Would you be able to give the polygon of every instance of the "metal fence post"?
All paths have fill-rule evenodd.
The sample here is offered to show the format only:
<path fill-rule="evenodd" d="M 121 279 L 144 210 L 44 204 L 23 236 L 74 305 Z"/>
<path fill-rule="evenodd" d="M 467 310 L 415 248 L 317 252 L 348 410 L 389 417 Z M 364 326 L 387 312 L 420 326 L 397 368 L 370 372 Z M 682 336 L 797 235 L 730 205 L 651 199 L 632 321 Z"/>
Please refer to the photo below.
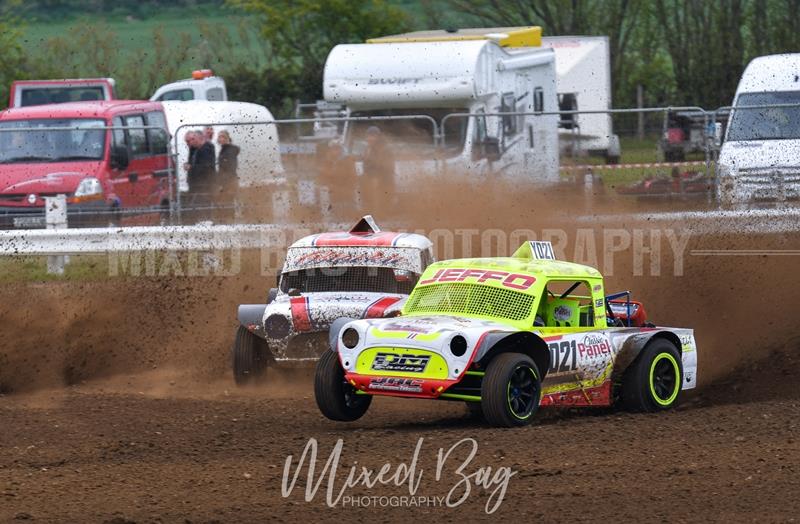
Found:
<path fill-rule="evenodd" d="M 45 220 L 47 229 L 63 229 L 67 228 L 67 208 L 66 195 L 60 194 L 53 197 L 45 197 Z M 65 270 L 65 266 L 69 258 L 65 255 L 49 255 L 47 258 L 47 274 L 63 275 Z"/>

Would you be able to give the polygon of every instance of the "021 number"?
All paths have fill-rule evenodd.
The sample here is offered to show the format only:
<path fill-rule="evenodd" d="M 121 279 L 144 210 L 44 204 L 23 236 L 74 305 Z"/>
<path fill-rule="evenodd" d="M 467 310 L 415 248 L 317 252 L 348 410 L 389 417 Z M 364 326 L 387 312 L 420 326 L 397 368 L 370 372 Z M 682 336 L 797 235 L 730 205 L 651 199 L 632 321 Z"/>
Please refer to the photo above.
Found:
<path fill-rule="evenodd" d="M 577 370 L 576 345 L 576 341 L 571 341 L 553 342 L 548 345 L 551 355 L 551 361 L 549 373 L 559 373 L 573 371 Z"/>

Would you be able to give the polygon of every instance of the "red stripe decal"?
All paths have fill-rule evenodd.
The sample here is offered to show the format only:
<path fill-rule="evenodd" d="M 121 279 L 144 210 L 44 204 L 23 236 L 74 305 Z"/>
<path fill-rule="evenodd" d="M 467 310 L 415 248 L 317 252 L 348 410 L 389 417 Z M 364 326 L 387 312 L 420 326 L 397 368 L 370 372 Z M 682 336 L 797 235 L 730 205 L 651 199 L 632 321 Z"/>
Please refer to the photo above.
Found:
<path fill-rule="evenodd" d="M 293 325 L 296 331 L 300 332 L 309 331 L 311 330 L 311 324 L 307 299 L 306 297 L 291 297 L 290 302 Z"/>
<path fill-rule="evenodd" d="M 387 308 L 401 300 L 399 297 L 385 297 L 378 300 L 372 304 L 368 307 L 365 314 L 365 318 L 381 318 Z"/>
<path fill-rule="evenodd" d="M 315 238 L 314 245 L 321 247 L 347 246 L 358 247 L 391 247 L 396 239 L 402 235 L 401 233 L 391 232 L 369 233 L 343 233 L 325 233 L 321 234 Z"/>

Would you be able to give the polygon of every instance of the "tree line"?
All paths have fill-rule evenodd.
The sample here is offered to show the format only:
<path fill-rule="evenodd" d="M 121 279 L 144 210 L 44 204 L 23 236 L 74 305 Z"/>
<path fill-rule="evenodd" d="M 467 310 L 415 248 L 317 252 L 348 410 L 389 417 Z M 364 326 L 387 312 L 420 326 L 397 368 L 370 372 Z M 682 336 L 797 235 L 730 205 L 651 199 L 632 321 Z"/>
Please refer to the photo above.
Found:
<path fill-rule="evenodd" d="M 232 98 L 265 104 L 279 115 L 289 115 L 295 100 L 314 100 L 321 97 L 323 65 L 328 52 L 335 44 L 359 42 L 377 36 L 427 28 L 541 25 L 545 35 L 607 35 L 610 40 L 614 107 L 635 107 L 637 89 L 644 91 L 644 105 L 696 105 L 711 108 L 730 104 L 740 75 L 750 58 L 765 54 L 800 51 L 800 0 L 393 0 L 227 0 L 209 3 L 241 15 L 236 23 L 199 25 L 175 34 L 155 27 L 143 52 L 126 54 L 112 30 L 102 24 L 76 25 L 68 34 L 52 37 L 33 46 L 24 42 L 24 22 L 8 8 L 0 9 L 0 90 L 5 90 L 13 78 L 96 76 L 115 76 L 122 95 L 141 99 L 162 83 L 186 76 L 180 65 L 189 62 L 199 67 L 210 67 L 226 78 Z M 29 4 L 73 7 L 78 3 L 102 10 L 107 0 L 40 0 Z M 149 5 L 154 9 L 174 1 L 151 0 L 147 2 L 113 2 L 117 5 Z M 180 3 L 198 5 L 189 0 Z"/>

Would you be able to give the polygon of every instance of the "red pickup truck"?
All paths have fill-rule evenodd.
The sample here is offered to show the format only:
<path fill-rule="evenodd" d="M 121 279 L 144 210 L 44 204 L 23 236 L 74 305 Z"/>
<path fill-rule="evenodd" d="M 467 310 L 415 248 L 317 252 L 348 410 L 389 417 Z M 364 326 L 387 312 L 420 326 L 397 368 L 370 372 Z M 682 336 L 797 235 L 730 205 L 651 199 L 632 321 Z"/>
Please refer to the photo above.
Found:
<path fill-rule="evenodd" d="M 65 103 L 15 108 L 0 112 L 0 229 L 44 227 L 44 197 L 62 194 L 67 196 L 70 226 L 83 224 L 104 225 L 118 222 L 130 210 L 164 211 L 169 205 L 169 138 L 162 103 L 156 102 L 110 100 L 106 101 Z"/>

